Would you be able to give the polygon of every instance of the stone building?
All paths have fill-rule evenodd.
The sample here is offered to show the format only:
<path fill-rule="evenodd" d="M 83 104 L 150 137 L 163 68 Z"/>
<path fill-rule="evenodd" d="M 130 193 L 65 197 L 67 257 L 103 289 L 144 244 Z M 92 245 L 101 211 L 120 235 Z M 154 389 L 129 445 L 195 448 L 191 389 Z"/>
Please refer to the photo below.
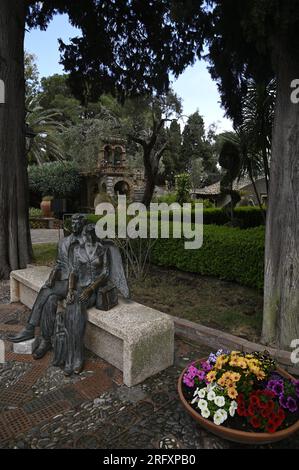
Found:
<path fill-rule="evenodd" d="M 97 165 L 92 171 L 82 172 L 83 179 L 82 183 L 80 204 L 82 208 L 87 211 L 93 211 L 98 203 L 102 201 L 105 194 L 111 197 L 117 196 L 118 194 L 127 196 L 130 201 L 140 201 L 142 197 L 144 188 L 144 175 L 142 169 L 131 169 L 128 164 L 124 139 L 110 137 L 103 141 L 103 146 L 100 153 Z"/>

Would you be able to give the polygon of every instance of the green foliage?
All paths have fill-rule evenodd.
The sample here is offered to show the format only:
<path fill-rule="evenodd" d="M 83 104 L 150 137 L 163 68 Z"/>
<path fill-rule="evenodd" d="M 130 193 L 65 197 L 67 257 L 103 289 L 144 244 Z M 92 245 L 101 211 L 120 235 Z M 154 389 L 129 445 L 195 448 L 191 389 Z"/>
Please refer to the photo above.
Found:
<path fill-rule="evenodd" d="M 30 207 L 29 212 L 29 217 L 32 218 L 37 218 L 42 217 L 42 213 L 41 209 Z"/>
<path fill-rule="evenodd" d="M 34 96 L 38 93 L 39 89 L 39 74 L 37 64 L 36 62 L 37 58 L 34 54 L 32 54 L 27 51 L 25 51 L 24 57 L 25 79 L 25 83 L 26 97 L 29 96 Z"/>
<path fill-rule="evenodd" d="M 177 188 L 176 197 L 176 201 L 180 204 L 187 203 L 191 200 L 190 199 L 191 179 L 189 174 L 187 173 L 183 173 L 181 174 L 176 176 L 176 184 Z"/>
<path fill-rule="evenodd" d="M 173 192 L 171 192 L 171 193 L 163 195 L 164 196 L 159 196 L 157 199 L 157 201 L 152 201 L 154 202 L 161 203 L 165 203 L 170 205 L 173 203 L 177 202 L 177 194 Z"/>
<path fill-rule="evenodd" d="M 250 207 L 238 207 L 234 209 L 234 215 L 239 224 L 239 228 L 244 229 L 258 227 L 264 225 L 264 219 L 260 209 L 257 207 L 248 206 Z M 230 222 L 230 217 L 225 210 L 218 208 L 204 208 L 203 213 L 203 220 L 205 225 L 217 225 L 219 226 L 224 225 Z M 171 204 L 177 200 L 172 193 L 167 200 L 167 196 L 160 197 L 158 202 L 166 202 L 167 204 Z M 87 217 L 91 223 L 96 223 L 100 218 L 98 215 L 90 214 Z M 191 222 L 195 223 L 194 206 L 191 212 Z M 173 213 L 170 211 L 169 217 L 171 222 L 173 219 Z M 132 219 L 132 216 L 127 216 L 127 220 Z M 161 218 L 161 213 L 159 213 L 159 221 Z M 192 200 L 192 207 L 194 204 Z"/>
<path fill-rule="evenodd" d="M 238 207 L 234 209 L 234 216 L 239 223 L 241 228 L 247 229 L 264 225 L 264 220 L 263 215 L 260 209 L 256 207 Z M 205 208 L 203 214 L 204 224 L 208 224 L 223 225 L 227 224 L 230 220 L 228 213 L 222 209 L 218 208 Z"/>
<path fill-rule="evenodd" d="M 33 255 L 34 263 L 38 265 L 45 266 L 43 265 L 51 266 L 55 263 L 57 256 L 57 244 L 52 243 L 54 244 L 37 244 L 33 245 Z"/>
<path fill-rule="evenodd" d="M 71 162 L 54 162 L 50 163 L 47 163 L 41 166 L 30 166 L 28 171 L 29 181 L 29 187 L 33 192 L 40 193 L 44 196 L 49 195 L 62 198 L 65 197 L 69 197 L 77 193 L 80 188 L 80 176 L 77 168 L 75 164 Z"/>
<path fill-rule="evenodd" d="M 61 113 L 58 109 L 44 109 L 40 104 L 38 95 L 34 96 L 28 96 L 26 100 L 26 108 L 27 112 L 26 117 L 26 123 L 35 135 L 34 139 L 30 143 L 29 151 L 27 156 L 29 164 L 36 164 L 41 165 L 46 162 L 51 161 L 60 161 L 65 159 L 58 138 L 58 133 L 65 128 L 59 120 Z"/>
<path fill-rule="evenodd" d="M 225 280 L 234 281 L 243 285 L 259 289 L 263 289 L 264 259 L 264 240 L 265 234 L 263 226 L 247 230 L 233 229 L 225 227 L 208 226 L 204 226 L 204 239 L 202 248 L 195 250 L 185 250 L 183 239 L 158 239 L 153 248 L 151 259 L 153 263 L 161 266 L 174 267 L 184 271 L 198 273 L 202 275 L 214 276 Z"/>

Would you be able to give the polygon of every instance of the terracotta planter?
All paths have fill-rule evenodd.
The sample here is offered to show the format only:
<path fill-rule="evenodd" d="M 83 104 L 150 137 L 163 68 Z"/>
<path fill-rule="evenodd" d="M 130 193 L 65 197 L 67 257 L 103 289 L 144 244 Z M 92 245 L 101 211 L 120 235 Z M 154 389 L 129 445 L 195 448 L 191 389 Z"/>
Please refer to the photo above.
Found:
<path fill-rule="evenodd" d="M 261 433 L 253 432 L 248 432 L 222 426 L 218 426 L 211 421 L 203 417 L 193 409 L 183 395 L 182 384 L 183 377 L 189 367 L 186 367 L 180 376 L 178 383 L 178 391 L 181 402 L 188 413 L 204 428 L 217 436 L 230 441 L 246 444 L 259 445 L 267 444 L 277 442 L 290 437 L 293 434 L 299 431 L 299 420 L 291 426 L 285 429 L 273 433 L 259 432 Z M 295 379 L 293 377 L 281 368 L 277 368 L 277 372 L 282 376 L 289 379 Z M 198 362 L 206 360 L 201 358 Z"/>
<path fill-rule="evenodd" d="M 41 207 L 43 217 L 48 218 L 52 217 L 52 215 L 53 215 L 51 210 L 52 206 L 52 201 L 42 201 L 40 204 L 40 209 Z"/>

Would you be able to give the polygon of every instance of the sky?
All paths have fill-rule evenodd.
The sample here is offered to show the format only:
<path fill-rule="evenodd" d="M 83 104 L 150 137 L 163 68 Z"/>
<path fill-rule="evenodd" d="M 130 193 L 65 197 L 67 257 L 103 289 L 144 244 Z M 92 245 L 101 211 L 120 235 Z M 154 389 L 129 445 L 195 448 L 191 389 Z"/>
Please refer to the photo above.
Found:
<path fill-rule="evenodd" d="M 216 123 L 218 127 L 218 131 L 232 130 L 232 123 L 224 115 L 224 111 L 220 105 L 220 98 L 215 81 L 213 82 L 207 69 L 207 64 L 203 61 L 197 61 L 194 65 L 187 68 L 177 80 L 173 81 L 173 90 L 183 99 L 183 114 L 187 116 L 198 110 L 203 117 L 207 128 L 211 123 Z M 39 72 L 41 77 L 52 75 L 56 73 L 63 73 L 63 67 L 59 64 L 60 56 L 58 48 L 58 37 L 67 43 L 71 37 L 80 35 L 80 31 L 72 27 L 69 23 L 67 15 L 56 15 L 48 27 L 47 31 L 33 30 L 26 33 L 25 40 L 25 50 L 36 55 Z"/>

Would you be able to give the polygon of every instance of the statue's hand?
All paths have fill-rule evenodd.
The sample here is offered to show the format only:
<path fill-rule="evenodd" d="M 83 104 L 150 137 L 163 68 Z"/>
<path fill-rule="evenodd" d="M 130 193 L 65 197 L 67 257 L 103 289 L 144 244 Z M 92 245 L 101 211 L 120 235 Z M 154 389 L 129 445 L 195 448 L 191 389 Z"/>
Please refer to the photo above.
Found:
<path fill-rule="evenodd" d="M 73 289 L 70 289 L 68 292 L 66 300 L 66 302 L 69 306 L 69 304 L 73 304 L 75 300 L 75 293 Z"/>
<path fill-rule="evenodd" d="M 91 296 L 93 292 L 93 291 L 90 287 L 85 289 L 84 289 L 79 298 L 80 303 L 84 303 L 88 301 L 88 300 Z"/>

